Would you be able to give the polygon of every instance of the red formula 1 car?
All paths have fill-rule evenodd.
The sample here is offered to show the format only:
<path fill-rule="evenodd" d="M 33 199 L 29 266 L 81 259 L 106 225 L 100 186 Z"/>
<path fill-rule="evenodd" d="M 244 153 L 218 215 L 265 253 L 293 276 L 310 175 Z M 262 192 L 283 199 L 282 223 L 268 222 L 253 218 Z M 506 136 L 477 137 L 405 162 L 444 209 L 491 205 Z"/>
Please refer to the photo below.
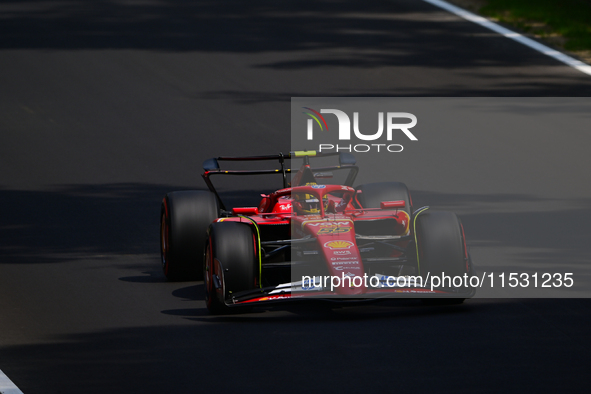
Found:
<path fill-rule="evenodd" d="M 398 182 L 371 183 L 353 187 L 358 168 L 354 157 L 346 153 L 321 154 L 311 150 L 269 156 L 247 157 L 221 157 L 205 160 L 203 177 L 210 191 L 182 191 L 168 193 L 161 204 L 161 254 L 164 273 L 171 280 L 193 279 L 203 274 L 206 304 L 211 313 L 223 313 L 235 307 L 309 298 L 346 302 L 398 297 L 418 297 L 441 303 L 459 303 L 475 293 L 468 284 L 473 270 L 465 242 L 462 224 L 453 212 L 431 211 L 428 207 L 413 210 L 411 197 L 405 184 Z M 257 207 L 235 207 L 230 210 L 225 206 L 211 181 L 212 175 L 253 175 L 258 174 L 281 174 L 284 188 L 263 196 Z M 280 169 L 235 171 L 220 169 L 219 161 L 254 161 L 278 160 Z M 309 161 L 325 156 L 338 156 L 338 165 L 315 167 Z M 302 159 L 301 167 L 296 173 L 285 167 L 285 160 Z M 337 172 L 342 175 L 342 184 L 328 184 Z"/>

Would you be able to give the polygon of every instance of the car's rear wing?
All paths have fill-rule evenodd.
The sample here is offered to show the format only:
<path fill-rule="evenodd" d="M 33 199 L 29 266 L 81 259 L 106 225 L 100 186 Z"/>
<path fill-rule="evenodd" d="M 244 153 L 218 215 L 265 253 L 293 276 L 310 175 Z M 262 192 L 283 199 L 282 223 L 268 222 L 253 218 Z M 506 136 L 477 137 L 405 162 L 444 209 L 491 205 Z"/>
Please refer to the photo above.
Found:
<path fill-rule="evenodd" d="M 283 179 L 283 188 L 288 187 L 287 178 L 287 173 L 291 173 L 291 169 L 285 167 L 285 161 L 287 160 L 303 158 L 304 164 L 309 164 L 309 158 L 339 156 L 339 166 L 320 167 L 313 170 L 322 171 L 345 168 L 352 170 L 345 182 L 346 185 L 351 186 L 358 172 L 358 167 L 355 166 L 356 160 L 352 154 L 344 152 L 335 152 L 325 153 L 309 150 L 303 151 L 293 151 L 286 154 L 280 153 L 276 155 L 253 156 L 237 157 L 220 157 L 207 159 L 203 163 L 204 172 L 202 175 L 208 187 L 215 195 L 222 209 L 226 209 L 210 179 L 211 175 L 253 175 L 276 174 L 281 174 Z M 277 160 L 279 164 L 280 168 L 257 170 L 221 170 L 219 161 L 269 161 L 271 160 Z"/>

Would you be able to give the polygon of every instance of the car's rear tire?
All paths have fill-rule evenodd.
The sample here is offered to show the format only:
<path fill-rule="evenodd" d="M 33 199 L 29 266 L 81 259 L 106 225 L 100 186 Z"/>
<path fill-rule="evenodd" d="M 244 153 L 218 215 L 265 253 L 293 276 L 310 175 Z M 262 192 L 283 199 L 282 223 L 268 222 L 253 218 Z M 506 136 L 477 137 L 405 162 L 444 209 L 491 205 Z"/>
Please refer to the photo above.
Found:
<path fill-rule="evenodd" d="M 457 276 L 462 277 L 470 272 L 470 266 L 466 249 L 463 231 L 460 220 L 453 212 L 428 210 L 419 214 L 416 218 L 416 225 L 415 229 L 417 240 L 417 268 L 419 275 L 424 278 L 436 276 L 440 277 L 444 274 L 452 278 Z M 426 304 L 434 305 L 449 304 L 458 304 L 463 302 L 464 298 L 443 298 L 439 299 L 423 299 Z"/>
<path fill-rule="evenodd" d="M 208 191 L 175 191 L 167 194 L 162 201 L 161 210 L 161 225 L 160 229 L 161 259 L 164 274 L 168 279 L 173 281 L 194 280 L 201 279 L 204 248 L 204 242 L 207 236 L 207 231 L 209 224 L 219 216 L 219 209 L 215 195 Z"/>
<path fill-rule="evenodd" d="M 356 189 L 362 191 L 356 197 L 363 208 L 380 208 L 380 203 L 383 201 L 394 201 L 405 200 L 405 208 L 403 209 L 410 217 L 412 210 L 412 204 L 410 194 L 406 185 L 401 182 L 381 182 L 377 183 L 371 183 L 358 186 Z"/>
<path fill-rule="evenodd" d="M 206 246 L 204 268 L 205 299 L 208 310 L 213 314 L 227 313 L 237 309 L 227 307 L 224 301 L 233 294 L 256 288 L 258 279 L 258 262 L 256 254 L 256 239 L 250 225 L 244 223 L 230 222 L 215 222 L 209 228 L 209 235 Z"/>

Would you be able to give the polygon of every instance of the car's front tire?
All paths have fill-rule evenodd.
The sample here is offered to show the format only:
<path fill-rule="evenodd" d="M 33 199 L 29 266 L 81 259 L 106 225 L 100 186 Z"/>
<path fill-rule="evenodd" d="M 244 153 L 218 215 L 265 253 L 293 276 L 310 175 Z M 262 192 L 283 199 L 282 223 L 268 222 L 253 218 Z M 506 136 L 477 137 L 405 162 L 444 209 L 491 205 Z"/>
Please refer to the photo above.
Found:
<path fill-rule="evenodd" d="M 207 236 L 207 230 L 210 223 L 218 217 L 219 211 L 215 195 L 208 191 L 175 191 L 167 194 L 162 201 L 161 208 L 160 238 L 161 250 L 161 259 L 164 275 L 170 280 L 176 281 L 200 279 L 202 272 L 202 265 L 204 249 L 204 241 Z"/>
<path fill-rule="evenodd" d="M 213 314 L 229 313 L 230 308 L 226 306 L 225 302 L 232 294 L 256 288 L 258 284 L 259 269 L 256 251 L 257 240 L 250 225 L 244 223 L 230 222 L 215 222 L 209 228 L 209 235 L 206 245 L 204 268 L 205 299 L 208 310 Z"/>
<path fill-rule="evenodd" d="M 416 225 L 415 229 L 417 242 L 417 268 L 419 275 L 424 278 L 436 276 L 440 278 L 444 275 L 451 278 L 462 277 L 466 274 L 471 274 L 471 269 L 466 248 L 462 225 L 458 217 L 453 212 L 428 210 L 420 213 L 416 218 Z M 440 299 L 424 299 L 426 304 L 458 304 L 463 302 L 464 298 L 442 298 Z M 463 286 L 459 286 L 457 290 L 468 290 Z"/>

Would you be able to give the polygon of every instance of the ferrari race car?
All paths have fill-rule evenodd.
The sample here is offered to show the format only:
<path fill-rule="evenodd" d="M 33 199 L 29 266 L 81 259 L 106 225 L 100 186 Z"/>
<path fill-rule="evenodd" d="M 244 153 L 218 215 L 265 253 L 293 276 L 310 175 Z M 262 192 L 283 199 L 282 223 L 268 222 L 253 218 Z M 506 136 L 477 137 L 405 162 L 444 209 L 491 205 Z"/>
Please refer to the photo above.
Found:
<path fill-rule="evenodd" d="M 337 302 L 355 302 L 395 297 L 415 297 L 437 303 L 459 303 L 475 294 L 466 279 L 473 275 L 473 268 L 466 246 L 462 224 L 453 212 L 433 211 L 426 207 L 413 209 L 411 197 L 405 184 L 398 182 L 371 183 L 353 186 L 359 170 L 354 157 L 348 153 L 319 153 L 311 150 L 275 155 L 248 157 L 219 157 L 204 161 L 203 177 L 210 191 L 179 191 L 168 193 L 163 200 L 161 210 L 161 257 L 164 274 L 170 280 L 192 280 L 203 275 L 206 305 L 211 313 L 224 313 L 235 307 L 258 305 L 291 300 L 319 299 Z M 283 188 L 262 196 L 257 207 L 226 207 L 210 179 L 215 175 L 254 175 L 277 174 L 283 177 Z M 263 170 L 221 170 L 219 163 L 223 161 L 278 161 L 278 168 Z M 339 164 L 317 167 L 311 165 L 318 157 L 338 156 Z M 285 167 L 286 160 L 301 160 L 301 166 L 297 172 Z M 344 180 L 338 184 L 329 184 L 337 171 Z"/>

